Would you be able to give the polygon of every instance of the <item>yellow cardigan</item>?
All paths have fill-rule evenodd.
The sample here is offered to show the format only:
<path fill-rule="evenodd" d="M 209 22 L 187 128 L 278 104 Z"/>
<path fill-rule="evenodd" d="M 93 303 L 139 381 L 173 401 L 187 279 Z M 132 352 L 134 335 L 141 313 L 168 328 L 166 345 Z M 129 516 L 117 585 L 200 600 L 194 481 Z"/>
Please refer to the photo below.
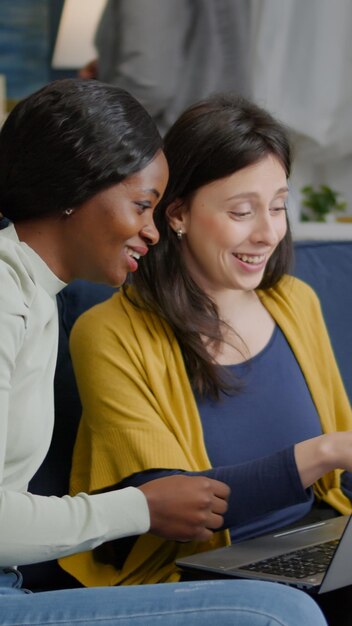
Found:
<path fill-rule="evenodd" d="M 92 492 L 115 484 L 134 473 L 154 468 L 176 469 L 198 471 L 211 467 L 204 445 L 201 421 L 178 344 L 168 324 L 154 315 L 135 308 L 121 292 L 107 301 L 94 307 L 82 315 L 74 326 L 71 337 L 71 350 L 83 408 L 83 412 L 74 453 L 71 480 L 71 493 Z M 333 354 L 317 297 L 307 284 L 286 275 L 276 287 L 258 294 L 266 308 L 283 331 L 300 365 L 316 406 L 324 433 L 352 429 L 352 411 Z M 120 570 L 95 560 L 92 551 L 60 559 L 61 566 L 86 586 L 153 583 L 179 580 L 179 572 L 174 564 L 175 558 L 225 545 L 230 541 L 228 531 L 214 533 L 212 540 L 206 543 L 180 543 L 164 540 L 148 533 L 139 537 Z M 340 490 L 340 470 L 325 475 L 314 486 L 315 495 L 345 514 L 351 512 L 351 503 Z"/>

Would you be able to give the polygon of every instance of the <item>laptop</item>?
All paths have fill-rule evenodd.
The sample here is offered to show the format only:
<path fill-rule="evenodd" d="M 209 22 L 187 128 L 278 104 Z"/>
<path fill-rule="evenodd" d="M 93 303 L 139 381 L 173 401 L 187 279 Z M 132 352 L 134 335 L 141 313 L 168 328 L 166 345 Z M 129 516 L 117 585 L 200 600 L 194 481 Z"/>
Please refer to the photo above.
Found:
<path fill-rule="evenodd" d="M 352 584 L 352 516 L 344 515 L 309 525 L 287 530 L 278 531 L 223 548 L 213 550 L 178 559 L 175 563 L 186 572 L 191 570 L 205 573 L 214 573 L 223 577 L 247 578 L 284 583 L 314 593 L 322 594 Z"/>

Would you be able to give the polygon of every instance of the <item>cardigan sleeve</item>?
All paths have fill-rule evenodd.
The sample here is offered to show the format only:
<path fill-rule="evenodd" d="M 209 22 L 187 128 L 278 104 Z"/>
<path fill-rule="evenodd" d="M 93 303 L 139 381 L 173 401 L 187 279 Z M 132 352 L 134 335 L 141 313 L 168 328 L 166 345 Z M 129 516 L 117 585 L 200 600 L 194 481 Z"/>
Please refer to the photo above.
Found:
<path fill-rule="evenodd" d="M 185 471 L 201 471 L 211 466 L 205 450 L 199 416 L 179 348 L 167 326 L 154 316 L 135 309 L 120 292 L 110 299 L 90 309 L 78 319 L 71 332 L 70 348 L 83 409 L 74 451 L 71 476 L 71 495 L 83 491 L 90 493 L 108 489 L 134 473 L 156 468 L 179 469 Z M 210 541 L 204 543 L 194 542 L 181 543 L 165 540 L 149 533 L 138 538 L 120 569 L 98 561 L 96 554 L 91 551 L 61 560 L 60 565 L 84 585 L 139 584 L 176 581 L 180 577 L 174 562 L 176 558 L 225 545 L 230 541 L 226 530 L 214 534 Z"/>
<path fill-rule="evenodd" d="M 72 358 L 83 409 L 74 452 L 71 479 L 71 492 L 76 493 L 81 490 L 96 491 L 118 483 L 132 474 L 150 469 L 160 468 L 196 471 L 211 467 L 203 447 L 201 425 L 194 431 L 191 413 L 195 403 L 186 374 L 178 376 L 178 372 L 184 369 L 182 358 L 171 346 L 161 325 L 150 317 L 144 318 L 141 312 L 134 324 L 125 314 L 121 302 L 121 294 L 117 294 L 108 301 L 94 307 L 81 316 L 73 327 L 70 340 Z"/>

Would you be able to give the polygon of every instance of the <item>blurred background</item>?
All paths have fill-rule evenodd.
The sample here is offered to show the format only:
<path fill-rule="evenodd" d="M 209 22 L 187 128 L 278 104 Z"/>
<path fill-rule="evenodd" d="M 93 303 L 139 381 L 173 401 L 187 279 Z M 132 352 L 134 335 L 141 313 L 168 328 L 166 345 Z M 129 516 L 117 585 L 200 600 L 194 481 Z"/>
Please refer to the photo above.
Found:
<path fill-rule="evenodd" d="M 16 102 L 50 81 L 67 76 L 90 76 L 113 82 L 127 88 L 151 111 L 163 132 L 178 113 L 177 106 L 187 105 L 192 101 L 204 96 L 221 87 L 248 96 L 269 110 L 288 126 L 294 147 L 295 159 L 291 182 L 290 214 L 297 237 L 336 238 L 352 238 L 352 86 L 351 74 L 352 54 L 352 0 L 0 0 L 0 123 Z"/>

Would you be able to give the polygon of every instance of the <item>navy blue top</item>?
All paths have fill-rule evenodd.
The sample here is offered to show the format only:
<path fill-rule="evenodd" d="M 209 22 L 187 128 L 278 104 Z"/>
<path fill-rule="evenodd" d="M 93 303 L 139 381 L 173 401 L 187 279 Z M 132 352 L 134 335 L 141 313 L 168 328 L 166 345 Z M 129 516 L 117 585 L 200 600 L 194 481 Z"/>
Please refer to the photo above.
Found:
<path fill-rule="evenodd" d="M 274 454 L 299 442 L 322 434 L 319 417 L 299 365 L 281 329 L 277 325 L 270 340 L 263 350 L 247 362 L 226 367 L 228 370 L 243 381 L 243 390 L 233 396 L 222 394 L 220 402 L 209 400 L 204 401 L 197 397 L 197 401 L 202 423 L 206 448 L 213 467 L 243 463 Z M 314 500 L 311 489 L 309 499 L 270 513 L 253 521 L 235 524 L 231 529 L 232 540 L 234 541 L 262 533 L 294 522 L 308 513 Z"/>

